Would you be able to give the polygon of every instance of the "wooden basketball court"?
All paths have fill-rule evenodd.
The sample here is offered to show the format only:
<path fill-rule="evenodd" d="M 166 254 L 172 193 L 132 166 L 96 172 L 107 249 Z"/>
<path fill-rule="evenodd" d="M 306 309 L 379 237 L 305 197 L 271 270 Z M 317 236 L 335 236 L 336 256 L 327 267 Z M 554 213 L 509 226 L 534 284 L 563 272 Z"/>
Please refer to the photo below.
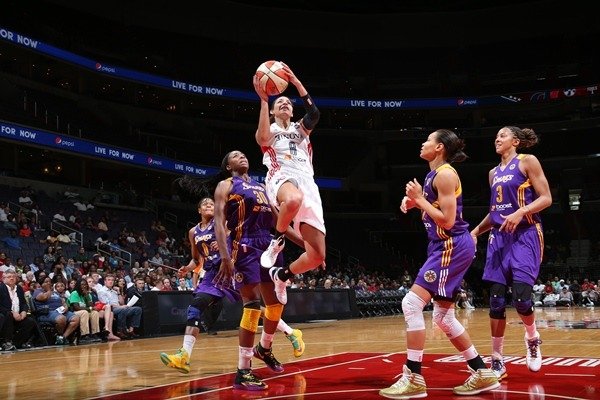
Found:
<path fill-rule="evenodd" d="M 191 374 L 185 375 L 164 366 L 159 359 L 160 351 L 173 352 L 181 346 L 182 336 L 163 337 L 71 347 L 53 347 L 0 355 L 0 399 L 18 400 L 33 399 L 220 399 L 379 399 L 378 390 L 395 382 L 405 360 L 405 324 L 402 315 L 333 321 L 319 321 L 293 325 L 303 330 L 307 348 L 305 354 L 297 359 L 293 356 L 291 344 L 279 333 L 275 336 L 274 353 L 286 368 L 282 374 L 271 373 L 259 359 L 253 361 L 255 371 L 270 385 L 265 392 L 244 392 L 230 389 L 237 364 L 237 331 L 221 331 L 215 336 L 200 334 L 192 355 Z M 514 310 L 509 309 L 505 352 L 509 376 L 498 390 L 474 397 L 480 399 L 600 399 L 600 313 L 592 308 L 539 308 L 536 313 L 543 343 L 541 347 L 544 365 L 539 373 L 529 372 L 524 364 L 525 348 L 523 338 L 524 330 Z M 467 378 L 466 366 L 440 330 L 432 325 L 430 312 L 426 312 L 427 335 L 426 352 L 423 374 L 427 382 L 429 398 L 460 398 L 452 395 L 452 387 L 461 383 Z M 477 348 L 482 355 L 489 356 L 490 344 L 487 309 L 457 310 L 458 317 L 469 331 Z"/>

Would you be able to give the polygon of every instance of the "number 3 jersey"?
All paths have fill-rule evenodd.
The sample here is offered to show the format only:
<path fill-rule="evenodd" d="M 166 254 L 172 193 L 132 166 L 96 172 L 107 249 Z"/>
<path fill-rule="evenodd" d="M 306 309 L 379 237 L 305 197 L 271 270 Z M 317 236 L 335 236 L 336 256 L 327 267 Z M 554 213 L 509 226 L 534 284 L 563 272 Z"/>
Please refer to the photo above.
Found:
<path fill-rule="evenodd" d="M 513 213 L 518 209 L 531 203 L 538 197 L 528 178 L 519 168 L 520 161 L 528 155 L 520 154 L 516 156 L 503 168 L 499 165 L 494 168 L 491 184 L 490 217 L 494 227 L 500 227 L 504 221 L 505 217 Z M 536 213 L 526 215 L 519 224 L 519 228 L 532 225 L 541 222 L 540 214 Z"/>

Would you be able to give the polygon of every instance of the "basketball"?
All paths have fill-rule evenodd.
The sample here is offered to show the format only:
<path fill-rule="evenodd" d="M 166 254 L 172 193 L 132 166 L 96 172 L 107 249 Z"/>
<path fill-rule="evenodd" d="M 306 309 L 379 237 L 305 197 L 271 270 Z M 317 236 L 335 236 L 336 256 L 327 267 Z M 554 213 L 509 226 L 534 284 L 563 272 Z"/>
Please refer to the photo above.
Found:
<path fill-rule="evenodd" d="M 271 60 L 260 64 L 256 71 L 256 75 L 259 79 L 259 85 L 269 96 L 273 96 L 281 94 L 287 88 L 289 79 L 286 72 L 284 70 L 281 62 Z"/>

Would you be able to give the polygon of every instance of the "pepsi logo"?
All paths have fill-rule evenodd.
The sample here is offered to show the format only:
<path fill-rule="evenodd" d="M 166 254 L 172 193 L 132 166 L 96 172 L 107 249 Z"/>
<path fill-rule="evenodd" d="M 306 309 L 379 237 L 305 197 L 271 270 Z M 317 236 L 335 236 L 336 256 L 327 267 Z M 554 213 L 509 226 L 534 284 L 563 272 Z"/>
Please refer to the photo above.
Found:
<path fill-rule="evenodd" d="M 60 137 L 56 137 L 55 139 L 55 143 L 58 144 L 60 144 L 62 142 L 62 138 Z"/>
<path fill-rule="evenodd" d="M 95 66 L 96 70 L 100 70 L 102 67 L 103 66 L 99 63 L 96 63 Z"/>
<path fill-rule="evenodd" d="M 152 157 L 148 157 L 147 159 L 147 163 L 150 164 L 151 164 L 153 160 Z"/>

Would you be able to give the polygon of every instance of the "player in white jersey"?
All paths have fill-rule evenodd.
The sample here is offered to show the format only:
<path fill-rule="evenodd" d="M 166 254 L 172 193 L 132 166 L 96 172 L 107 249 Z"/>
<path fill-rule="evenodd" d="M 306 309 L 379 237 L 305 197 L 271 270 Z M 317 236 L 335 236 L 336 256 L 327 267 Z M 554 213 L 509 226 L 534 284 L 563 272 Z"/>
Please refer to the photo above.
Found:
<path fill-rule="evenodd" d="M 254 86 L 261 103 L 259 122 L 256 134 L 256 139 L 263 153 L 263 163 L 267 166 L 268 170 L 265 182 L 269 199 L 278 210 L 276 228 L 277 234 L 261 258 L 261 266 L 268 268 L 275 285 L 277 296 L 281 303 L 287 303 L 286 281 L 296 275 L 313 269 L 324 263 L 325 255 L 325 229 L 321 199 L 318 188 L 313 178 L 311 134 L 320 117 L 319 111 L 300 80 L 284 62 L 284 71 L 288 74 L 289 82 L 295 86 L 303 103 L 306 113 L 298 122 L 292 122 L 293 106 L 291 99 L 285 96 L 276 97 L 269 109 L 268 96 L 259 86 L 258 78 L 254 76 Z M 293 221 L 293 228 L 298 231 L 303 239 L 306 251 L 286 268 L 273 267 L 278 254 L 284 247 L 284 233 Z"/>

